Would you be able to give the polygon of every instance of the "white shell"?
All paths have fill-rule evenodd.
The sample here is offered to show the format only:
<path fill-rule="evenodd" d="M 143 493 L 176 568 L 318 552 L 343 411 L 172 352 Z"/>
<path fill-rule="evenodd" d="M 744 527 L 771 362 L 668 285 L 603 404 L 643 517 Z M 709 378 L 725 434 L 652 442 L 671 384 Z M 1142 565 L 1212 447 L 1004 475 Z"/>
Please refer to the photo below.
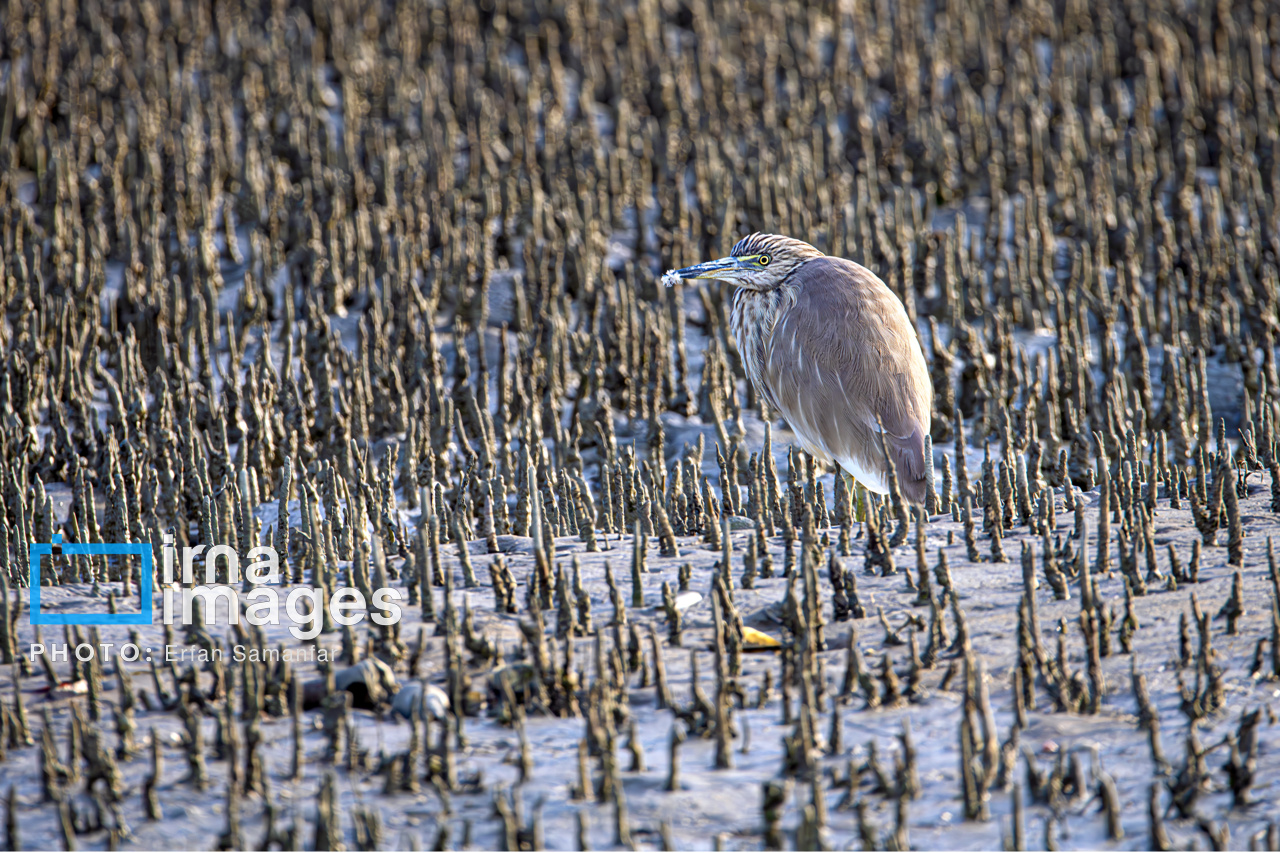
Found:
<path fill-rule="evenodd" d="M 408 719 L 413 714 L 415 705 L 423 694 L 424 685 L 420 682 L 415 681 L 408 684 L 397 693 L 392 704 L 393 711 Z M 450 703 L 448 696 L 442 688 L 428 683 L 425 687 L 425 697 L 424 701 L 425 709 L 431 719 L 442 719 L 449 710 Z"/>
<path fill-rule="evenodd" d="M 700 602 L 703 598 L 702 594 L 695 591 L 688 591 L 677 596 L 674 601 L 676 612 L 683 612 Z"/>

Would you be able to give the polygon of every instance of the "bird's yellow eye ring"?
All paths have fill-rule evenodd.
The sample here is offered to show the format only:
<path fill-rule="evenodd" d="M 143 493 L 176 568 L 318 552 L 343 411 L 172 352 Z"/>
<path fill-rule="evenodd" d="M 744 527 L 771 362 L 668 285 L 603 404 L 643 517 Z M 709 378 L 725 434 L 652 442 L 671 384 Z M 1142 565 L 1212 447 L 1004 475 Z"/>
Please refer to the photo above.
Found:
<path fill-rule="evenodd" d="M 762 266 L 766 266 L 770 263 L 771 257 L 767 255 L 760 255 L 758 259 L 758 263 Z"/>

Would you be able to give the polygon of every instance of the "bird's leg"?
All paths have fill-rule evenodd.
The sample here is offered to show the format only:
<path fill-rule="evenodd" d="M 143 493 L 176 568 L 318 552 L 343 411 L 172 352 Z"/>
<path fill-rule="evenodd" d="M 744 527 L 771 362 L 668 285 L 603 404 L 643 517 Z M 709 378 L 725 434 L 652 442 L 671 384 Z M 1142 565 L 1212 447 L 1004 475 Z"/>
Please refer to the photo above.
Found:
<path fill-rule="evenodd" d="M 853 475 L 843 471 L 841 472 L 847 479 L 847 485 L 852 490 L 856 497 L 855 516 L 855 521 L 860 523 L 865 522 L 866 502 L 866 492 L 864 487 L 857 480 Z"/>

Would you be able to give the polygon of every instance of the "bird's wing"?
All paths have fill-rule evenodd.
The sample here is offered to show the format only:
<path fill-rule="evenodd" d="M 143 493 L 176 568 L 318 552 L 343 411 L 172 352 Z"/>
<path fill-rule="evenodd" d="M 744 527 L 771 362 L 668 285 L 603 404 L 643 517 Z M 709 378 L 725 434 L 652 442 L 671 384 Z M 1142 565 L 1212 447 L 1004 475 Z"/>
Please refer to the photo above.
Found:
<path fill-rule="evenodd" d="M 781 312 L 766 349 L 764 375 L 774 404 L 803 437 L 812 443 L 821 443 L 830 457 L 854 459 L 876 471 L 881 467 L 877 433 L 882 425 L 887 445 L 908 493 L 917 490 L 908 485 L 925 477 L 924 443 L 932 407 L 932 386 L 918 340 L 901 301 L 870 270 L 844 259 L 824 257 L 805 262 L 787 279 L 793 302 Z"/>

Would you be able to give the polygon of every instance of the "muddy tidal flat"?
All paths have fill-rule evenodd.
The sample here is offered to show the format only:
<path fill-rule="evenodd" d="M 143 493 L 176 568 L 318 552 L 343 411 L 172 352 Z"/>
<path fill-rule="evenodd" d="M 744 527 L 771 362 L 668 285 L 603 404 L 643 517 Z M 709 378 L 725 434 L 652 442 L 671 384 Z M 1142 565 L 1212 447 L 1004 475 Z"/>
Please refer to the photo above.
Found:
<path fill-rule="evenodd" d="M 414 0 L 246 3 L 241 0 L 12 0 L 0 21 L 0 850 L 1280 849 L 1280 213 L 1280 14 L 1267 3 L 725 3 L 702 0 Z M 814 457 L 750 381 L 730 324 L 731 285 L 667 279 L 663 272 L 720 257 L 755 231 L 785 234 L 867 266 L 903 301 L 933 382 L 925 505 L 866 492 Z"/>

